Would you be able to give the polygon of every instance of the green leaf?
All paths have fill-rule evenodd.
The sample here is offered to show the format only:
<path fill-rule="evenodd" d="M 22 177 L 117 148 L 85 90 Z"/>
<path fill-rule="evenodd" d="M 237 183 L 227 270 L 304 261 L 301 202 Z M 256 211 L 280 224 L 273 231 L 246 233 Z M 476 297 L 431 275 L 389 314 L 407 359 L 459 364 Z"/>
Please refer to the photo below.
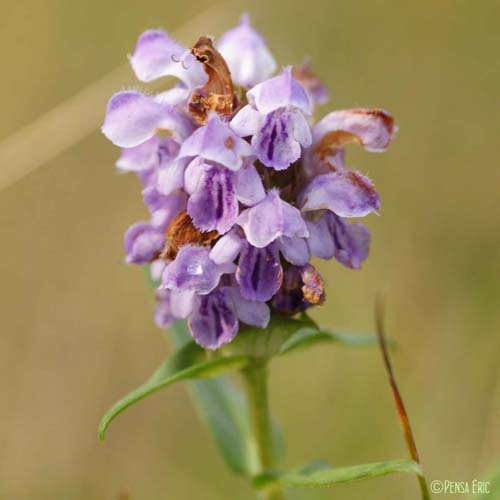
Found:
<path fill-rule="evenodd" d="M 189 382 L 188 387 L 188 392 L 201 419 L 207 426 L 217 446 L 227 465 L 236 473 L 253 476 L 257 469 L 257 460 L 254 442 L 250 429 L 248 418 L 247 404 L 243 394 L 228 377 L 222 376 L 215 379 Z M 177 321 L 170 329 L 171 336 L 175 345 L 180 346 L 184 345 L 192 339 L 185 321 Z M 276 452 L 276 463 L 281 464 L 284 457 L 284 440 L 279 426 L 273 421 L 273 436 Z"/>
<path fill-rule="evenodd" d="M 249 363 L 249 358 L 245 356 L 236 356 L 207 359 L 207 353 L 192 341 L 173 354 L 160 367 L 147 382 L 127 395 L 110 408 L 105 414 L 101 421 L 99 428 L 99 438 L 103 439 L 107 427 L 114 418 L 131 405 L 162 388 L 182 380 L 198 378 L 206 378 L 215 377 L 226 372 L 243 368 Z"/>
<path fill-rule="evenodd" d="M 336 343 L 341 345 L 365 347 L 366 346 L 377 346 L 377 339 L 376 335 L 361 333 L 349 333 L 326 330 L 320 330 L 313 327 L 303 328 L 297 331 L 289 338 L 285 341 L 281 347 L 279 354 L 283 355 L 321 343 Z"/>
<path fill-rule="evenodd" d="M 336 468 L 322 466 L 318 467 L 301 468 L 294 471 L 284 472 L 269 472 L 259 476 L 254 479 L 253 483 L 256 488 L 262 488 L 276 482 L 289 487 L 310 487 L 331 486 L 336 484 L 401 472 L 421 475 L 422 471 L 420 467 L 416 462 L 409 460 L 394 460 L 390 461 Z"/>

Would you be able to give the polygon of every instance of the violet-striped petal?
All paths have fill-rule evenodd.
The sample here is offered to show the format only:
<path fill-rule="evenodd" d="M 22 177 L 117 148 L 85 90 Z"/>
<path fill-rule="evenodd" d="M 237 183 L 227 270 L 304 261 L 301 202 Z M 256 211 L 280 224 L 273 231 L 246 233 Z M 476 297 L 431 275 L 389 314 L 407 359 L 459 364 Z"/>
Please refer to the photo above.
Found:
<path fill-rule="evenodd" d="M 135 147 L 153 137 L 158 129 L 170 130 L 176 138 L 182 139 L 191 133 L 193 127 L 190 121 L 174 108 L 159 103 L 154 99 L 136 91 L 122 91 L 115 94 L 109 101 L 102 131 L 107 138 L 116 145 L 125 148 Z"/>
<path fill-rule="evenodd" d="M 307 223 L 310 232 L 310 236 L 307 240 L 311 254 L 319 258 L 328 259 L 334 257 L 345 266 L 350 268 L 357 269 L 361 267 L 361 263 L 368 257 L 370 241 L 370 232 L 362 223 L 350 223 L 342 219 L 331 212 L 326 211 L 317 219 L 312 217 Z"/>
<path fill-rule="evenodd" d="M 233 81 L 239 85 L 249 87 L 255 85 L 269 77 L 276 70 L 276 63 L 268 49 L 262 36 L 251 26 L 248 15 L 244 14 L 241 18 L 238 26 L 228 31 L 221 36 L 217 44 L 217 48 L 226 61 L 229 67 Z"/>
<path fill-rule="evenodd" d="M 212 291 L 218 285 L 221 275 L 228 270 L 217 265 L 209 258 L 210 249 L 206 247 L 186 245 L 180 249 L 174 261 L 166 267 L 162 277 L 162 284 L 164 288 L 171 289 L 176 289 L 180 291 L 191 291 L 200 294 L 206 294 Z"/>
<path fill-rule="evenodd" d="M 247 245 L 242 249 L 236 274 L 236 279 L 239 285 L 242 296 L 249 300 L 259 301 L 264 302 L 270 300 L 281 286 L 283 271 L 279 259 L 278 243 L 273 243 L 264 248 L 257 248 L 251 245 Z"/>
<path fill-rule="evenodd" d="M 313 127 L 313 142 L 320 151 L 336 148 L 352 142 L 360 144 L 369 152 L 383 152 L 389 145 L 396 131 L 393 118 L 389 113 L 380 109 L 358 108 L 356 109 L 334 111 L 328 114 Z"/>
<path fill-rule="evenodd" d="M 188 138 L 182 144 L 179 154 L 179 158 L 190 158 L 199 156 L 207 160 L 219 163 L 231 170 L 238 170 L 243 165 L 243 159 L 254 156 L 252 148 L 249 144 L 238 136 L 230 129 L 228 125 L 224 124 L 217 115 L 212 115 L 207 124 L 199 128 Z"/>
<path fill-rule="evenodd" d="M 203 85 L 207 78 L 202 66 L 187 49 L 180 44 L 169 37 L 167 33 L 161 30 L 146 30 L 139 38 L 136 45 L 134 53 L 130 58 L 131 65 L 138 79 L 144 82 L 148 82 L 160 77 L 169 75 L 175 76 L 192 88 L 199 85 Z"/>
<path fill-rule="evenodd" d="M 279 109 L 268 114 L 262 127 L 252 138 L 252 145 L 257 153 L 258 158 L 264 165 L 279 170 L 286 169 L 292 163 L 299 159 L 301 155 L 301 146 L 308 147 L 311 143 L 311 134 L 307 123 L 301 111 L 292 108 L 290 109 Z"/>
<path fill-rule="evenodd" d="M 235 191 L 232 177 L 233 173 L 225 168 L 211 166 L 205 169 L 194 193 L 190 196 L 187 207 L 188 212 L 195 226 L 202 231 L 216 230 L 219 234 L 223 234 L 230 230 L 235 223 L 238 213 L 238 203 L 235 195 Z"/>
<path fill-rule="evenodd" d="M 309 98 L 302 85 L 292 77 L 292 67 L 286 67 L 281 74 L 273 78 L 267 80 L 253 87 L 247 94 L 248 101 L 260 112 L 266 115 L 280 108 L 291 107 L 295 107 L 307 114 L 311 114 L 311 104 Z"/>
<path fill-rule="evenodd" d="M 139 222 L 130 227 L 127 231 L 124 237 L 124 244 L 126 255 L 126 263 L 145 264 L 151 262 L 163 248 L 165 241 L 165 237 L 162 231 L 155 227 L 151 223 L 145 222 Z"/>
<path fill-rule="evenodd" d="M 207 349 L 213 350 L 217 349 L 231 341 L 238 332 L 238 322 L 233 301 L 229 292 L 224 289 L 217 289 L 207 295 L 196 297 L 193 312 L 188 322 L 193 338 L 198 344 Z"/>
<path fill-rule="evenodd" d="M 356 172 L 347 170 L 328 174 L 319 175 L 310 182 L 301 193 L 299 197 L 299 205 L 302 211 L 307 211 L 323 209 L 327 209 L 342 217 L 363 217 L 379 209 L 380 207 L 380 201 L 373 184 L 368 178 Z"/>

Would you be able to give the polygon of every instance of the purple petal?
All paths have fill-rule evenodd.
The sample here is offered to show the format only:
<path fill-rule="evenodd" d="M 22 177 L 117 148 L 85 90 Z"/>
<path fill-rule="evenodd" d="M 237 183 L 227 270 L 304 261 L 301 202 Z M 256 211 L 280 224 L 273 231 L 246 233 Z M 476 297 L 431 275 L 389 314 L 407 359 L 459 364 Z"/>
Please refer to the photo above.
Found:
<path fill-rule="evenodd" d="M 238 201 L 247 206 L 252 206 L 262 201 L 265 197 L 265 193 L 262 181 L 254 165 L 250 164 L 236 172 L 234 176 L 235 191 Z"/>
<path fill-rule="evenodd" d="M 299 203 L 302 207 L 302 211 L 307 211 L 323 209 L 327 209 L 342 217 L 363 217 L 379 209 L 380 205 L 380 201 L 373 184 L 369 179 L 356 172 L 350 171 L 342 171 L 333 173 L 320 175 L 313 179 L 305 188 L 300 195 L 299 199 Z"/>
<path fill-rule="evenodd" d="M 162 284 L 164 288 L 172 289 L 176 289 L 180 291 L 191 291 L 201 294 L 206 294 L 212 291 L 218 285 L 221 275 L 227 270 L 217 265 L 209 258 L 210 248 L 204 247 L 187 245 L 181 248 L 174 261 L 167 266 L 162 277 Z"/>
<path fill-rule="evenodd" d="M 294 109 L 287 110 L 283 109 L 279 109 L 267 115 L 264 125 L 257 134 L 252 137 L 252 145 L 256 151 L 259 159 L 264 165 L 279 170 L 286 169 L 291 164 L 300 158 L 301 154 L 301 145 L 307 148 L 311 143 L 311 136 L 309 127 L 301 111 Z"/>
<path fill-rule="evenodd" d="M 396 131 L 393 118 L 388 112 L 378 109 L 359 108 L 357 109 L 335 111 L 328 114 L 313 127 L 313 140 L 314 144 L 320 144 L 321 149 L 332 149 L 343 145 L 350 142 L 356 142 L 364 146 L 367 151 L 374 152 L 383 152 L 389 145 Z"/>
<path fill-rule="evenodd" d="M 308 264 L 310 259 L 310 254 L 308 246 L 305 240 L 301 238 L 290 238 L 283 235 L 280 239 L 280 249 L 283 256 L 290 263 L 298 266 L 302 266 Z"/>
<path fill-rule="evenodd" d="M 169 75 L 178 77 L 191 88 L 205 83 L 207 78 L 201 64 L 190 54 L 188 50 L 168 36 L 164 31 L 158 30 L 147 30 L 139 38 L 136 45 L 134 53 L 130 58 L 131 65 L 138 79 L 144 82 L 148 82 L 160 77 Z"/>
<path fill-rule="evenodd" d="M 350 223 L 342 219 L 331 212 L 326 211 L 322 214 L 319 220 L 311 220 L 307 222 L 310 233 L 308 244 L 312 255 L 320 258 L 327 259 L 334 257 L 345 266 L 350 268 L 357 269 L 361 267 L 361 263 L 368 257 L 370 241 L 370 232 L 362 223 Z"/>
<path fill-rule="evenodd" d="M 160 103 L 181 109 L 185 108 L 188 102 L 188 100 L 193 91 L 183 83 L 179 83 L 172 88 L 156 95 L 155 100 Z"/>
<path fill-rule="evenodd" d="M 211 117 L 206 125 L 199 128 L 187 139 L 183 143 L 179 154 L 179 158 L 186 158 L 200 156 L 207 160 L 216 162 L 226 167 L 231 170 L 238 170 L 243 165 L 243 158 L 251 157 L 254 153 L 250 145 L 245 141 L 236 135 L 227 125 L 223 124 L 218 116 L 215 115 Z"/>
<path fill-rule="evenodd" d="M 161 277 L 165 268 L 168 263 L 166 260 L 162 259 L 158 259 L 153 261 L 150 263 L 150 277 L 153 282 L 159 282 L 161 281 Z"/>
<path fill-rule="evenodd" d="M 152 98 L 135 91 L 123 91 L 115 94 L 109 101 L 102 131 L 107 138 L 116 145 L 125 148 L 135 147 L 153 137 L 158 129 L 164 129 L 172 131 L 175 137 L 182 139 L 190 133 L 193 127 L 190 121 L 173 108 L 159 103 Z"/>
<path fill-rule="evenodd" d="M 272 242 L 282 234 L 284 226 L 282 203 L 276 191 L 271 191 L 262 202 L 249 209 L 242 211 L 237 220 L 237 222 L 243 229 L 247 238 L 251 245 L 259 248 L 263 248 Z"/>
<path fill-rule="evenodd" d="M 248 300 L 242 296 L 238 287 L 234 286 L 226 288 L 231 294 L 236 308 L 236 312 L 239 320 L 246 324 L 263 328 L 267 327 L 270 320 L 270 310 L 267 304 L 263 302 Z"/>
<path fill-rule="evenodd" d="M 130 227 L 127 231 L 124 238 L 124 243 L 126 255 L 126 262 L 130 263 L 143 264 L 151 262 L 163 248 L 165 241 L 165 235 L 160 231 L 149 223 L 145 222 L 139 222 Z"/>
<path fill-rule="evenodd" d="M 236 230 L 232 230 L 227 234 L 221 237 L 213 247 L 210 253 L 210 258 L 217 264 L 226 264 L 234 261 L 240 252 L 243 242 Z"/>
<path fill-rule="evenodd" d="M 263 120 L 264 119 L 262 114 L 250 105 L 247 105 L 240 109 L 231 121 L 230 125 L 234 132 L 241 137 L 247 137 L 255 134 L 261 128 Z"/>
<path fill-rule="evenodd" d="M 183 159 L 174 159 L 164 162 L 164 163 L 157 173 L 157 184 L 156 186 L 159 192 L 164 195 L 169 195 L 177 190 L 184 187 L 184 174 L 187 161 Z"/>
<path fill-rule="evenodd" d="M 209 163 L 201 157 L 197 157 L 189 163 L 185 170 L 184 177 L 184 190 L 189 194 L 193 194 L 198 188 L 201 179 L 205 171 L 214 165 Z"/>
<path fill-rule="evenodd" d="M 280 287 L 282 281 L 283 271 L 279 260 L 278 245 L 274 243 L 264 248 L 257 248 L 247 244 L 242 250 L 236 274 L 236 279 L 240 287 L 242 296 L 246 299 L 264 302 L 270 300 Z"/>
<path fill-rule="evenodd" d="M 215 350 L 228 343 L 236 336 L 239 326 L 232 298 L 228 292 L 222 288 L 214 291 L 208 295 L 197 297 L 193 313 L 190 318 L 188 324 L 194 339 L 198 344 L 207 349 Z"/>
<path fill-rule="evenodd" d="M 252 207 L 241 212 L 236 222 L 243 228 L 246 237 L 250 244 L 256 247 L 261 248 L 266 246 L 282 235 L 290 237 L 304 237 L 308 236 L 308 232 L 307 227 L 300 213 L 296 208 L 281 200 L 277 190 L 271 190 L 264 200 Z"/>
<path fill-rule="evenodd" d="M 166 196 L 162 195 L 154 188 L 146 188 L 143 192 L 145 202 L 153 213 L 160 211 L 164 213 L 165 224 L 168 226 L 172 219 L 187 207 L 187 197 L 185 193 L 180 191 L 176 193 Z"/>
<path fill-rule="evenodd" d="M 291 107 L 299 108 L 303 112 L 307 114 L 311 114 L 311 104 L 308 96 L 301 84 L 292 77 L 292 72 L 291 67 L 286 67 L 279 76 L 267 80 L 255 86 L 246 94 L 249 101 L 257 110 L 266 115 L 280 108 Z"/>
<path fill-rule="evenodd" d="M 167 290 L 170 292 L 170 305 L 172 314 L 178 319 L 187 319 L 192 312 L 194 306 L 195 294 L 190 291 Z"/>
<path fill-rule="evenodd" d="M 155 308 L 154 315 L 154 319 L 157 326 L 161 329 L 165 329 L 171 326 L 175 322 L 176 318 L 172 313 L 171 306 L 171 302 L 170 291 L 166 290 L 161 290 L 157 292 L 157 302 Z"/>
<path fill-rule="evenodd" d="M 306 60 L 301 66 L 292 68 L 292 74 L 294 78 L 302 84 L 310 99 L 313 104 L 319 104 L 317 105 L 325 104 L 328 100 L 328 92 L 326 87 L 322 81 L 312 72 L 310 60 Z"/>
<path fill-rule="evenodd" d="M 137 172 L 146 171 L 156 167 L 158 164 L 158 149 L 161 138 L 158 136 L 153 136 L 152 138 L 137 146 L 131 148 L 123 149 L 120 157 L 116 163 L 118 169 L 125 172 Z"/>
<path fill-rule="evenodd" d="M 202 231 L 216 230 L 218 233 L 223 234 L 230 230 L 235 223 L 238 213 L 238 203 L 235 194 L 232 177 L 232 172 L 227 169 L 213 166 L 204 171 L 199 182 L 196 190 L 189 198 L 187 209 L 195 226 Z"/>
<path fill-rule="evenodd" d="M 284 225 L 283 226 L 283 235 L 290 237 L 300 238 L 309 236 L 307 226 L 299 210 L 288 203 L 281 200 L 281 207 L 283 214 Z"/>
<path fill-rule="evenodd" d="M 250 87 L 264 80 L 274 73 L 276 69 L 276 63 L 268 49 L 262 36 L 253 29 L 247 15 L 243 15 L 238 26 L 228 31 L 221 36 L 217 44 L 217 48 L 226 61 L 229 67 L 233 81 L 239 85 Z"/>

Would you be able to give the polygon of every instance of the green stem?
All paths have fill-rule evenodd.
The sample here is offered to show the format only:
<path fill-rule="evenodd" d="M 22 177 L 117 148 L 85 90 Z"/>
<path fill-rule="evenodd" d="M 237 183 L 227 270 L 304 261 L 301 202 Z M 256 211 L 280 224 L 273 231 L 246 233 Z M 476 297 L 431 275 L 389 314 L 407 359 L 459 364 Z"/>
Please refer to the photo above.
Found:
<path fill-rule="evenodd" d="M 268 373 L 266 360 L 258 360 L 249 367 L 242 371 L 247 396 L 251 428 L 255 442 L 257 454 L 257 474 L 272 470 L 276 468 L 275 457 L 275 452 L 273 444 L 271 422 L 268 401 L 267 378 Z M 257 498 L 260 500 L 285 500 L 284 494 L 281 488 L 278 484 L 272 484 L 257 491 Z"/>

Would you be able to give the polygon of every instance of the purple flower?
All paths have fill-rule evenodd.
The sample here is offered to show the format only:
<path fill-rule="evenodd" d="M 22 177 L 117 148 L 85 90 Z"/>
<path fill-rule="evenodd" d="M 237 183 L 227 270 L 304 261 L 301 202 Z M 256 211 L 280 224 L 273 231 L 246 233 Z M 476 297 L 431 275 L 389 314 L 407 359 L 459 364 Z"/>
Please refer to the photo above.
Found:
<path fill-rule="evenodd" d="M 245 159 L 254 157 L 254 153 L 250 145 L 245 141 L 239 137 L 225 124 L 221 120 L 216 114 L 211 116 L 206 125 L 200 127 L 188 138 L 182 144 L 178 157 L 179 159 L 188 158 L 201 157 L 206 160 L 215 162 L 231 170 L 239 170 L 242 166 Z"/>
<path fill-rule="evenodd" d="M 180 249 L 174 261 L 167 265 L 162 276 L 162 286 L 167 289 L 183 291 L 189 291 L 204 295 L 212 291 L 217 286 L 222 275 L 226 273 L 234 272 L 234 268 L 231 264 L 219 265 L 215 264 L 209 257 L 210 249 L 203 246 L 194 246 L 186 245 Z"/>
<path fill-rule="evenodd" d="M 163 76 L 174 76 L 178 78 L 188 86 L 192 88 L 204 84 L 207 78 L 202 67 L 196 60 L 189 50 L 169 37 L 163 30 L 147 30 L 139 38 L 136 45 L 134 53 L 129 59 L 133 69 L 138 79 L 144 82 L 149 82 Z"/>
<path fill-rule="evenodd" d="M 368 257 L 370 238 L 370 232 L 362 223 L 351 223 L 346 221 L 329 211 L 319 211 L 317 212 L 310 212 L 310 218 L 306 219 L 310 236 L 307 241 L 311 255 L 324 259 L 330 259 L 334 257 L 345 266 L 350 268 L 357 269 L 361 267 L 361 263 Z"/>
<path fill-rule="evenodd" d="M 164 246 L 165 242 L 165 237 L 163 232 L 149 222 L 139 222 L 130 227 L 127 231 L 124 238 L 124 243 L 126 255 L 126 263 L 145 264 L 151 262 L 160 253 Z"/>
<path fill-rule="evenodd" d="M 188 320 L 189 327 L 196 342 L 204 348 L 214 350 L 228 343 L 236 336 L 239 326 L 238 319 L 252 325 L 265 328 L 270 320 L 269 306 L 261 303 L 254 303 L 243 298 L 236 289 L 229 287 L 221 287 L 204 296 L 197 296 L 194 302 L 193 311 Z"/>
<path fill-rule="evenodd" d="M 131 148 L 139 145 L 152 138 L 159 129 L 171 131 L 175 137 L 181 140 L 188 136 L 194 128 L 189 120 L 173 107 L 160 103 L 153 98 L 136 91 L 123 91 L 115 94 L 109 101 L 103 126 L 102 131 L 107 138 L 116 145 L 125 148 Z"/>
<path fill-rule="evenodd" d="M 356 172 L 347 170 L 327 174 L 317 175 L 301 192 L 298 199 L 299 206 L 303 212 L 314 210 L 327 209 L 342 217 L 363 217 L 379 209 L 380 205 L 379 197 L 372 182 L 366 177 Z"/>
<path fill-rule="evenodd" d="M 238 26 L 228 31 L 221 36 L 217 44 L 217 48 L 225 59 L 229 67 L 233 81 L 239 85 L 247 87 L 251 87 L 270 77 L 275 71 L 277 66 L 275 61 L 268 49 L 262 36 L 254 30 L 250 23 L 249 16 L 245 13 L 241 18 Z"/>
<path fill-rule="evenodd" d="M 284 236 L 290 238 L 302 238 L 308 236 L 308 232 L 307 227 L 298 209 L 280 199 L 279 194 L 277 190 L 271 190 L 264 200 L 255 206 L 251 208 L 244 210 L 237 219 L 237 223 L 243 228 L 246 237 L 250 244 L 256 247 L 262 248 L 271 243 L 279 237 Z"/>
<path fill-rule="evenodd" d="M 326 88 L 307 63 L 298 68 L 287 67 L 277 76 L 272 77 L 277 66 L 263 39 L 243 15 L 238 26 L 224 33 L 215 47 L 211 38 L 202 36 L 189 50 L 160 30 L 148 30 L 140 36 L 130 61 L 136 75 L 143 83 L 165 76 L 178 77 L 178 83 L 153 97 L 134 90 L 118 92 L 110 99 L 102 128 L 104 135 L 123 150 L 116 164 L 119 171 L 135 173 L 140 179 L 143 199 L 151 219 L 132 225 L 124 235 L 126 262 L 150 265 L 151 278 L 161 285 L 156 292 L 155 322 L 163 329 L 180 319 L 186 319 L 195 341 L 206 349 L 217 349 L 234 339 L 242 323 L 265 329 L 272 314 L 292 316 L 325 301 L 324 282 L 319 272 L 311 265 L 311 258 L 335 259 L 348 268 L 358 269 L 369 254 L 370 233 L 363 224 L 347 220 L 379 211 L 380 199 L 370 178 L 345 167 L 346 145 L 357 142 L 370 152 L 384 152 L 397 131 L 391 116 L 383 110 L 363 108 L 333 111 L 314 125 L 311 108 L 327 101 Z M 246 100 L 235 85 L 246 87 Z"/>
<path fill-rule="evenodd" d="M 251 143 L 255 150 L 258 158 L 263 164 L 276 170 L 284 170 L 301 157 L 301 147 L 308 147 L 311 143 L 311 132 L 305 116 L 311 114 L 311 103 L 304 89 L 297 81 L 293 79 L 291 67 L 287 67 L 280 75 L 258 84 L 247 93 L 249 104 L 241 109 L 231 122 L 231 126 L 240 137 L 252 136 Z"/>

